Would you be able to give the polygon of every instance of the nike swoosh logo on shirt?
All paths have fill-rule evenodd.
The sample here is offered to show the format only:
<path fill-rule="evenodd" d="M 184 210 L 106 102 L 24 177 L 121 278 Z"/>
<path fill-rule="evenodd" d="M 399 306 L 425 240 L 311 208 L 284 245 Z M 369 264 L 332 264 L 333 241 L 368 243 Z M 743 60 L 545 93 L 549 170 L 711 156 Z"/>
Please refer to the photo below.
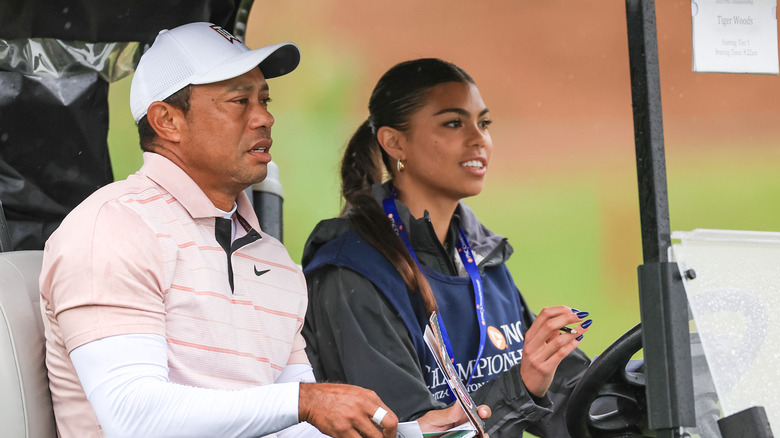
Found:
<path fill-rule="evenodd" d="M 270 270 L 271 269 L 267 269 L 262 271 L 258 271 L 256 267 L 254 267 L 254 272 L 256 276 L 260 276 L 269 272 Z"/>

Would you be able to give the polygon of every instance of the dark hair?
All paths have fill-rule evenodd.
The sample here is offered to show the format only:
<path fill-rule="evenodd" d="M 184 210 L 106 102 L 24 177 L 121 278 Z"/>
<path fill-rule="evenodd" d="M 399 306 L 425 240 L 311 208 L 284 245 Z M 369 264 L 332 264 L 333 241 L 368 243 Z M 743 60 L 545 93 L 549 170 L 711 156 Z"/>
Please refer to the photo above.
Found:
<path fill-rule="evenodd" d="M 392 175 L 394 163 L 380 145 L 376 135 L 379 128 L 387 126 L 403 132 L 407 131 L 411 116 L 426 103 L 430 89 L 436 85 L 449 82 L 474 83 L 473 79 L 461 68 L 451 63 L 436 58 L 425 58 L 399 63 L 386 72 L 379 80 L 373 91 L 368 105 L 369 117 L 355 132 L 346 147 L 341 167 L 342 193 L 345 200 L 345 214 L 356 231 L 390 261 L 399 272 L 408 288 L 419 291 L 429 313 L 436 309 L 436 304 L 429 284 L 409 253 L 394 232 L 387 217 L 371 195 L 371 185 L 382 181 L 384 175 Z"/>
<path fill-rule="evenodd" d="M 139 120 L 138 125 L 139 141 L 142 151 L 147 152 L 153 152 L 154 145 L 154 141 L 157 137 L 157 134 L 148 122 L 147 115 L 145 115 Z M 186 115 L 190 108 L 190 98 L 191 94 L 189 84 L 183 88 L 162 101 L 180 110 Z"/>

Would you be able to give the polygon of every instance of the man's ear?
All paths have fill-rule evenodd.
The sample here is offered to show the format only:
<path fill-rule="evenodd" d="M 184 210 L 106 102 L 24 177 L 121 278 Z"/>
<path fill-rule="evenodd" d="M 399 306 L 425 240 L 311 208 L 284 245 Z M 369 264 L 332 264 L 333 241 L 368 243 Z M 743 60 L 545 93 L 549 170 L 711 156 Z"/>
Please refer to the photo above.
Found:
<path fill-rule="evenodd" d="M 380 145 L 390 157 L 391 157 L 395 160 L 404 160 L 405 158 L 404 142 L 403 133 L 393 128 L 386 126 L 381 126 L 377 132 L 377 139 Z"/>
<path fill-rule="evenodd" d="M 147 121 L 161 139 L 173 142 L 179 142 L 181 139 L 181 130 L 184 117 L 182 111 L 164 102 L 158 101 L 152 103 L 147 110 Z"/>

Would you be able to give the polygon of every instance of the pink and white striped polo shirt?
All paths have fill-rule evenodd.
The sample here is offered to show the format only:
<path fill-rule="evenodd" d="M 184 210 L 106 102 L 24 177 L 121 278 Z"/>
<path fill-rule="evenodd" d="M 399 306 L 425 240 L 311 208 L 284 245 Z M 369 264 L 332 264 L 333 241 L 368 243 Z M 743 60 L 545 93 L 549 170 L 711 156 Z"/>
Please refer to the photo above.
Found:
<path fill-rule="evenodd" d="M 215 240 L 215 218 L 221 214 L 196 184 L 180 167 L 158 154 L 144 153 L 144 164 L 140 171 L 126 179 L 101 188 L 71 212 L 46 244 L 40 283 L 47 345 L 47 364 L 58 427 L 62 436 L 101 436 L 100 428 L 67 354 L 74 348 L 94 340 L 113 335 L 143 333 L 164 335 L 168 342 L 169 377 L 172 382 L 207 388 L 234 389 L 273 383 L 287 364 L 308 363 L 301 331 L 307 303 L 306 280 L 281 243 L 261 231 L 247 195 L 240 193 L 237 212 L 260 237 L 232 252 L 233 291 L 228 280 L 228 255 Z"/>

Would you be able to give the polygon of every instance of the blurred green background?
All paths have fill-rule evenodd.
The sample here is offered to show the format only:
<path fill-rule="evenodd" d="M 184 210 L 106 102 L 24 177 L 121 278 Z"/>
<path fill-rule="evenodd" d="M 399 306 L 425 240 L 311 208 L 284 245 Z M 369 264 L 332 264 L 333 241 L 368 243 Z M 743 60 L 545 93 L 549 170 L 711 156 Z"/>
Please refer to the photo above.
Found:
<path fill-rule="evenodd" d="M 561 303 L 589 311 L 596 322 L 581 346 L 590 356 L 596 355 L 639 320 L 636 269 L 642 263 L 624 2 L 580 0 L 450 2 L 445 0 L 377 2 L 354 0 L 319 2 L 290 0 L 283 2 L 255 2 L 248 25 L 247 43 L 252 48 L 283 41 L 295 41 L 302 49 L 302 64 L 293 74 L 270 81 L 275 117 L 273 159 L 279 165 L 284 192 L 284 242 L 298 263 L 306 237 L 319 220 L 340 214 L 338 167 L 342 148 L 354 129 L 367 117 L 367 98 L 380 75 L 397 61 L 426 56 L 441 57 L 462 66 L 474 77 L 495 123 L 491 126 L 495 149 L 484 193 L 466 201 L 489 228 L 508 237 L 516 250 L 508 265 L 534 311 Z M 777 168 L 780 163 L 780 84 L 776 76 L 691 73 L 690 1 L 684 0 L 657 2 L 658 31 L 671 224 L 672 231 L 700 228 L 778 230 L 780 187 Z M 116 178 L 122 178 L 141 166 L 140 150 L 128 106 L 129 78 L 111 85 L 109 143 Z"/>

